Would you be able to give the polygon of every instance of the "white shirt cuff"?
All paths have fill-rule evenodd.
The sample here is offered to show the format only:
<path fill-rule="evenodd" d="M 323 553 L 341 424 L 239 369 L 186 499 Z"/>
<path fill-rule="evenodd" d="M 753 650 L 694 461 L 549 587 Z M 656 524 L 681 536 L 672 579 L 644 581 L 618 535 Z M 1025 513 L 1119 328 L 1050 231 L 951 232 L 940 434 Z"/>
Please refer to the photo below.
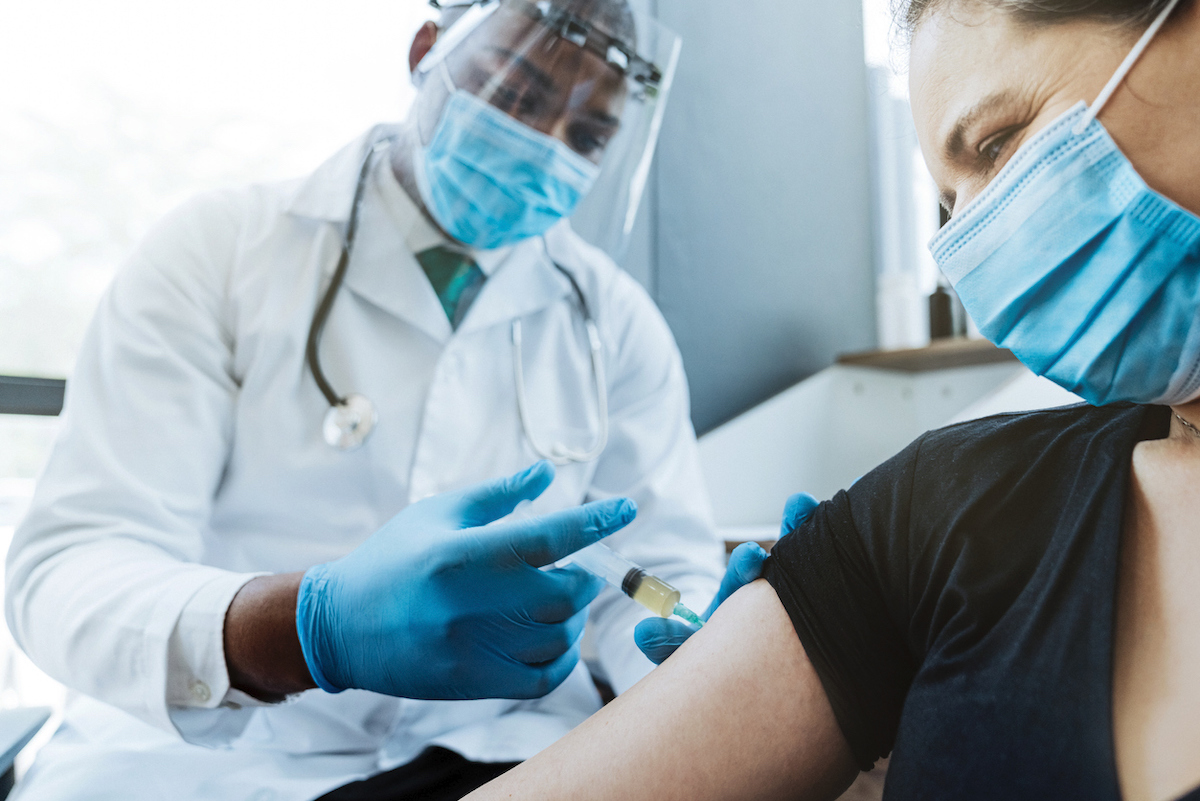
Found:
<path fill-rule="evenodd" d="M 235 690 L 238 698 L 228 698 L 231 690 L 224 652 L 223 632 L 226 614 L 235 595 L 247 583 L 261 574 L 226 573 L 204 584 L 188 601 L 176 622 L 168 643 L 166 700 L 169 707 L 212 709 L 222 705 L 243 706 L 259 705 L 248 696 Z"/>

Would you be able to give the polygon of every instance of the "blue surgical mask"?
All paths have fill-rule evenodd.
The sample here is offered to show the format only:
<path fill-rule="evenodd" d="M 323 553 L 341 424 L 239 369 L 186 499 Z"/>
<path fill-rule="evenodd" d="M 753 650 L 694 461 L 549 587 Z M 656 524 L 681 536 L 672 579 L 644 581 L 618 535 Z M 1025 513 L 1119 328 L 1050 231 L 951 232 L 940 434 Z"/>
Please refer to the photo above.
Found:
<path fill-rule="evenodd" d="M 1097 405 L 1121 401 L 1178 404 L 1200 397 L 1200 218 L 1148 187 L 1096 117 L 1172 8 L 1169 4 L 1089 111 L 1081 102 L 1026 143 L 979 197 L 942 229 L 930 244 L 933 255 L 982 333 L 998 345 L 1010 349 L 1028 368 Z"/>
<path fill-rule="evenodd" d="M 569 217 L 596 181 L 600 168 L 558 140 L 530 128 L 467 91 L 459 89 L 452 91 L 431 141 L 416 154 L 416 181 L 423 200 L 433 219 L 452 237 L 476 249 L 494 249 L 542 234 L 564 217 Z"/>

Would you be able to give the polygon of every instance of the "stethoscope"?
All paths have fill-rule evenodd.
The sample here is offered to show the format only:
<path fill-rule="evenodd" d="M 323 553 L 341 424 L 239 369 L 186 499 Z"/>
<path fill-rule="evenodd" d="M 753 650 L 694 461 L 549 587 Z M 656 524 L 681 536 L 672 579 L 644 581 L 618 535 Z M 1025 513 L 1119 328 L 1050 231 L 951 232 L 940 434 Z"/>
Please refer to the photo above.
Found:
<path fill-rule="evenodd" d="M 348 451 L 360 447 L 375 429 L 378 417 L 374 404 L 366 397 L 356 392 L 342 397 L 334 390 L 321 368 L 319 352 L 320 339 L 338 292 L 345 278 L 358 228 L 358 217 L 367 177 L 375 155 L 387 149 L 395 137 L 387 137 L 375 143 L 367 152 L 360 169 L 339 260 L 330 282 L 314 314 L 307 339 L 306 360 L 318 387 L 330 406 L 322 423 L 324 439 L 331 447 Z M 552 258 L 543 237 L 543 249 L 552 264 L 569 282 L 577 298 L 587 336 L 596 395 L 599 430 L 592 445 L 585 449 L 574 449 L 559 441 L 547 446 L 534 435 L 525 388 L 522 354 L 522 329 L 520 319 L 514 319 L 511 326 L 514 374 L 518 412 L 524 434 L 536 455 L 560 465 L 574 462 L 583 463 L 595 460 L 606 447 L 609 434 L 608 406 L 602 342 L 585 296 L 573 274 Z"/>

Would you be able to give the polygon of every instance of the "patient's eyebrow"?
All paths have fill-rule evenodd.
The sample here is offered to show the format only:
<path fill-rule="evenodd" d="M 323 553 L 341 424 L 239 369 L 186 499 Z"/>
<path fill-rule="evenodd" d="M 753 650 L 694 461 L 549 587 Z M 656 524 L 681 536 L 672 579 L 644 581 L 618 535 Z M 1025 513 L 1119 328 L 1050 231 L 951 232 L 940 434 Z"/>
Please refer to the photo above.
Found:
<path fill-rule="evenodd" d="M 971 126 L 975 124 L 983 117 L 997 108 L 1013 103 L 1016 94 L 1010 90 L 1003 90 L 985 97 L 970 108 L 958 118 L 946 139 L 943 150 L 945 158 L 949 161 L 956 161 L 966 147 L 966 135 Z"/>

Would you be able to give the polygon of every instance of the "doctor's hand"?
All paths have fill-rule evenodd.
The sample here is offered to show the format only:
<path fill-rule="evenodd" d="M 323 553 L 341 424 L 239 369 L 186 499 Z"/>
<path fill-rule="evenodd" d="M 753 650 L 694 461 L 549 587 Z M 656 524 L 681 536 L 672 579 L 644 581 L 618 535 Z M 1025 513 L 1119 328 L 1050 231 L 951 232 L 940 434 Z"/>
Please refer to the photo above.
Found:
<path fill-rule="evenodd" d="M 521 502 L 539 497 L 554 478 L 554 468 L 546 461 L 512 477 L 431 498 L 408 507 L 348 556 L 307 570 L 298 591 L 295 621 L 304 658 L 316 685 L 331 692 L 354 688 L 416 699 L 534 698 L 547 694 L 565 680 L 578 662 L 580 639 L 590 604 L 604 584 L 579 568 L 540 569 L 615 532 L 633 520 L 637 509 L 629 499 L 611 499 L 531 519 L 501 521 Z"/>
<path fill-rule="evenodd" d="M 732 552 L 727 570 L 716 595 L 701 618 L 706 622 L 720 605 L 737 590 L 761 577 L 768 553 L 754 541 L 741 544 Z M 681 621 L 661 618 L 649 618 L 639 622 L 635 629 L 635 643 L 654 664 L 660 664 L 698 630 Z M 819 503 L 810 495 L 803 493 L 792 496 L 787 502 L 781 527 L 781 537 L 786 535 L 806 520 Z"/>
<path fill-rule="evenodd" d="M 530 519 L 502 520 L 522 501 L 537 498 L 553 482 L 554 468 L 544 461 L 513 477 L 425 500 L 404 510 L 347 556 L 305 572 L 253 578 L 230 602 L 223 634 L 231 686 L 268 701 L 318 685 L 334 693 L 351 687 L 421 699 L 534 698 L 552 691 L 574 670 L 588 605 L 602 589 L 601 581 L 576 567 L 537 570 L 621 529 L 638 513 L 630 500 L 614 499 Z"/>

